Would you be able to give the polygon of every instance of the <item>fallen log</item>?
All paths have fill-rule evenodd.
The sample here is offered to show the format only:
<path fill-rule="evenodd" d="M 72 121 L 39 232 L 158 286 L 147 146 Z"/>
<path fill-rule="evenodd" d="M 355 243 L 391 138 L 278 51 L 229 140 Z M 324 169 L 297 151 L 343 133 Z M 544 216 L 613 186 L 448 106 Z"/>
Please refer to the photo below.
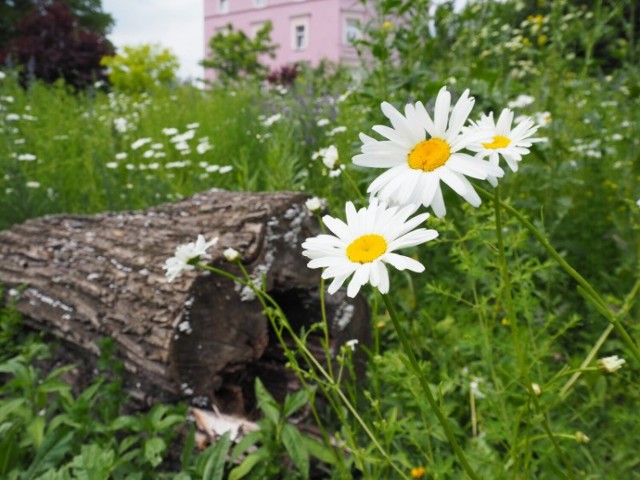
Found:
<path fill-rule="evenodd" d="M 127 386 L 132 396 L 148 403 L 186 397 L 202 407 L 212 403 L 223 412 L 250 416 L 254 409 L 254 380 L 258 376 L 277 399 L 282 400 L 287 392 L 300 388 L 295 375 L 285 367 L 285 357 L 265 314 L 252 292 L 231 280 L 199 270 L 184 273 L 172 283 L 167 282 L 162 267 L 177 245 L 194 241 L 197 234 L 220 239 L 209 251 L 212 255 L 211 265 L 239 274 L 235 266 L 225 261 L 222 253 L 228 246 L 238 250 L 252 279 L 265 282 L 266 290 L 280 303 L 291 324 L 300 330 L 320 321 L 319 272 L 308 269 L 299 247 L 304 238 L 318 233 L 318 223 L 304 206 L 306 195 L 291 193 L 239 193 L 213 190 L 173 203 L 138 211 L 92 215 L 54 215 L 28 221 L 0 233 L 0 282 L 7 297 L 11 288 L 21 290 L 16 306 L 28 325 L 60 337 L 68 347 L 96 356 L 100 338 L 113 337 L 128 374 Z M 362 297 L 351 300 L 340 294 L 326 297 L 332 350 L 351 338 L 368 345 L 370 330 L 367 306 Z M 309 335 L 309 349 L 320 352 L 319 335 Z"/>

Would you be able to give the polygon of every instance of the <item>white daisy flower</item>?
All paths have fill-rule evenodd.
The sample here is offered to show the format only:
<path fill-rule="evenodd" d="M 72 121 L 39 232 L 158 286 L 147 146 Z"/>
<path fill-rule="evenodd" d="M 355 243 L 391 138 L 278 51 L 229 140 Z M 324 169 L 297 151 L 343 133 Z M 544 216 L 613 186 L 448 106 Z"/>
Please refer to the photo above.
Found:
<path fill-rule="evenodd" d="M 363 134 L 359 135 L 363 142 L 362 153 L 353 158 L 354 164 L 367 167 L 389 169 L 374 180 L 368 189 L 369 193 L 391 203 L 405 204 L 420 203 L 426 207 L 430 206 L 439 218 L 447 214 L 440 185 L 441 180 L 476 208 L 482 202 L 466 176 L 484 180 L 489 176 L 502 177 L 504 173 L 500 167 L 461 152 L 466 146 L 486 138 L 467 132 L 461 133 L 474 104 L 467 89 L 455 105 L 449 118 L 451 95 L 444 86 L 436 98 L 433 121 L 421 102 L 406 105 L 404 116 L 386 101 L 381 105 L 383 113 L 391 120 L 393 128 L 380 125 L 374 126 L 373 130 L 388 139 L 380 141 Z"/>
<path fill-rule="evenodd" d="M 163 268 L 166 272 L 167 281 L 171 282 L 181 274 L 182 272 L 195 269 L 195 267 L 190 262 L 202 259 L 212 259 L 211 255 L 207 254 L 206 250 L 217 243 L 218 239 L 217 237 L 207 243 L 203 235 L 198 235 L 196 242 L 180 245 L 176 248 L 174 256 L 167 259 Z"/>
<path fill-rule="evenodd" d="M 408 219 L 417 210 L 418 205 L 395 206 L 389 207 L 373 198 L 368 208 L 363 208 L 357 211 L 351 201 L 346 204 L 346 223 L 329 215 L 323 216 L 323 222 L 334 235 L 322 234 L 303 241 L 303 255 L 311 259 L 308 268 L 325 268 L 322 277 L 326 279 L 334 278 L 327 290 L 331 294 L 335 293 L 352 274 L 353 276 L 348 286 L 347 293 L 348 297 L 355 297 L 362 286 L 368 282 L 383 294 L 389 292 L 389 277 L 385 262 L 400 270 L 424 271 L 424 266 L 412 258 L 393 253 L 397 249 L 415 246 L 434 239 L 439 235 L 436 231 L 423 228 L 414 229 L 430 216 L 427 212 Z"/>
<path fill-rule="evenodd" d="M 510 169 L 515 173 L 518 169 L 518 162 L 522 160 L 522 156 L 530 153 L 529 149 L 533 143 L 541 141 L 532 137 L 539 128 L 531 118 L 525 117 L 512 128 L 514 113 L 511 109 L 504 108 L 497 121 L 494 121 L 493 112 L 484 116 L 468 130 L 481 130 L 491 136 L 491 140 L 487 142 L 478 142 L 468 146 L 469 150 L 477 152 L 476 158 L 483 159 L 487 157 L 492 164 L 498 166 L 500 155 L 504 158 Z M 487 180 L 495 187 L 497 183 L 496 176 L 488 175 Z"/>

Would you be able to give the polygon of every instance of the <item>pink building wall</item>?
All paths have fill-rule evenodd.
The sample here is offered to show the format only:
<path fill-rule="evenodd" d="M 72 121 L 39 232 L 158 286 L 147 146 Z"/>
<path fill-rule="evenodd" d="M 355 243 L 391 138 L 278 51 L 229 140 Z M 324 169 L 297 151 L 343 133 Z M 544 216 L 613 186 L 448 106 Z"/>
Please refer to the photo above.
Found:
<path fill-rule="evenodd" d="M 255 32 L 264 22 L 269 21 L 273 24 L 271 39 L 273 43 L 279 45 L 274 59 L 265 58 L 264 62 L 272 69 L 299 61 L 306 61 L 316 66 L 323 59 L 355 66 L 357 59 L 355 48 L 347 40 L 348 21 L 366 22 L 371 16 L 359 0 L 204 0 L 204 27 L 205 55 L 209 56 L 208 40 L 217 32 L 228 24 L 232 24 L 233 28 L 243 30 L 248 36 L 254 36 Z M 295 25 L 306 24 L 307 46 L 300 49 L 295 48 L 294 33 Z M 213 70 L 207 69 L 205 77 L 210 80 L 214 78 Z M 224 1 L 228 6 L 227 14 L 220 11 Z M 265 6 L 258 6 L 262 2 Z"/>

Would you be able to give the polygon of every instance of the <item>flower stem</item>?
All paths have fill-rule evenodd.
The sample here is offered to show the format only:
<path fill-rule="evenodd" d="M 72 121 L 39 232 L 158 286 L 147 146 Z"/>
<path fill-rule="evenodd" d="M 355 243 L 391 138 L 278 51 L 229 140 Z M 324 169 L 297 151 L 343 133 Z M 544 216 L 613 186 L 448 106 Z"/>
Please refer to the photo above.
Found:
<path fill-rule="evenodd" d="M 398 318 L 394 308 L 387 295 L 381 294 L 382 298 L 402 345 L 404 352 L 407 356 L 412 369 L 420 384 L 430 406 L 436 415 L 453 449 L 455 454 L 469 477 L 475 480 L 479 480 L 479 478 L 468 462 L 464 454 L 446 417 L 438 405 L 427 381 L 423 375 L 409 340 Z"/>
<path fill-rule="evenodd" d="M 591 285 L 588 281 L 577 272 L 553 247 L 545 236 L 528 220 L 517 210 L 509 205 L 502 202 L 499 197 L 495 197 L 488 192 L 480 188 L 476 188 L 480 195 L 487 199 L 493 200 L 502 208 L 503 208 L 515 217 L 521 224 L 527 228 L 540 243 L 550 255 L 579 285 L 586 299 L 590 300 L 598 310 L 609 322 L 613 324 L 616 330 L 625 344 L 631 351 L 635 357 L 640 363 L 640 350 L 619 320 L 619 316 L 614 314 L 600 295 Z"/>
<path fill-rule="evenodd" d="M 521 377 L 525 384 L 530 397 L 538 414 L 542 414 L 543 419 L 542 426 L 553 445 L 560 459 L 568 469 L 569 478 L 574 478 L 573 471 L 573 467 L 565 455 L 557 439 L 552 431 L 547 412 L 543 412 L 540 406 L 536 393 L 534 392 L 527 368 L 527 362 L 525 356 L 525 349 L 522 348 L 519 331 L 519 326 L 514 307 L 511 287 L 510 276 L 508 271 L 505 250 L 502 232 L 502 222 L 500 209 L 501 205 L 500 196 L 500 187 L 495 187 L 494 206 L 496 236 L 505 307 L 507 318 L 512 334 L 514 346 L 518 361 Z"/>
<path fill-rule="evenodd" d="M 238 261 L 238 266 L 246 278 L 245 280 L 225 270 L 199 262 L 194 265 L 200 268 L 222 276 L 249 288 L 255 293 L 258 300 L 266 311 L 270 307 L 277 312 L 277 316 L 286 330 L 291 336 L 299 350 L 304 356 L 309 367 L 314 368 L 325 380 L 330 390 L 336 394 L 363 429 L 374 445 L 395 471 L 404 479 L 408 478 L 404 472 L 396 465 L 374 434 L 341 389 L 331 374 L 327 372 L 308 349 L 305 344 L 293 330 L 279 304 L 266 292 L 256 286 L 242 263 Z M 285 341 L 273 315 L 268 315 L 274 330 L 283 348 L 287 348 Z M 341 416 L 340 412 L 334 407 L 337 413 Z"/>

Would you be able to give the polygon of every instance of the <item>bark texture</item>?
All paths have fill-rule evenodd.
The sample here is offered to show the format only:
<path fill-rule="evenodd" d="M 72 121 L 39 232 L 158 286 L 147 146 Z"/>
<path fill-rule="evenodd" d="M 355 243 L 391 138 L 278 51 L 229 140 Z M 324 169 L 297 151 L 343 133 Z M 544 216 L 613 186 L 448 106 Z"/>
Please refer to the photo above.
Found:
<path fill-rule="evenodd" d="M 97 355 L 99 338 L 112 337 L 119 346 L 119 353 L 130 375 L 129 382 L 133 396 L 151 401 L 183 396 L 203 405 L 213 402 L 224 411 L 247 415 L 254 408 L 253 381 L 258 375 L 277 398 L 298 387 L 295 375 L 284 367 L 284 356 L 265 314 L 250 290 L 220 276 L 198 270 L 187 272 L 170 284 L 166 280 L 162 267 L 177 245 L 194 241 L 197 234 L 220 239 L 211 250 L 211 264 L 233 272 L 235 267 L 225 261 L 221 253 L 229 246 L 241 252 L 244 266 L 255 280 L 264 279 L 268 291 L 279 301 L 295 328 L 304 328 L 320 320 L 319 291 L 319 272 L 308 269 L 299 247 L 304 238 L 318 233 L 317 221 L 306 211 L 304 195 L 291 193 L 240 193 L 212 190 L 181 201 L 135 212 L 110 213 L 88 216 L 54 215 L 28 221 L 0 233 L 0 282 L 7 297 L 9 290 L 22 288 L 17 304 L 29 325 L 58 336 L 74 348 Z M 340 294 L 326 297 L 333 350 L 352 337 L 367 345 L 370 335 L 368 311 L 362 297 L 353 301 Z M 318 349 L 319 337 L 310 335 L 309 348 Z"/>

